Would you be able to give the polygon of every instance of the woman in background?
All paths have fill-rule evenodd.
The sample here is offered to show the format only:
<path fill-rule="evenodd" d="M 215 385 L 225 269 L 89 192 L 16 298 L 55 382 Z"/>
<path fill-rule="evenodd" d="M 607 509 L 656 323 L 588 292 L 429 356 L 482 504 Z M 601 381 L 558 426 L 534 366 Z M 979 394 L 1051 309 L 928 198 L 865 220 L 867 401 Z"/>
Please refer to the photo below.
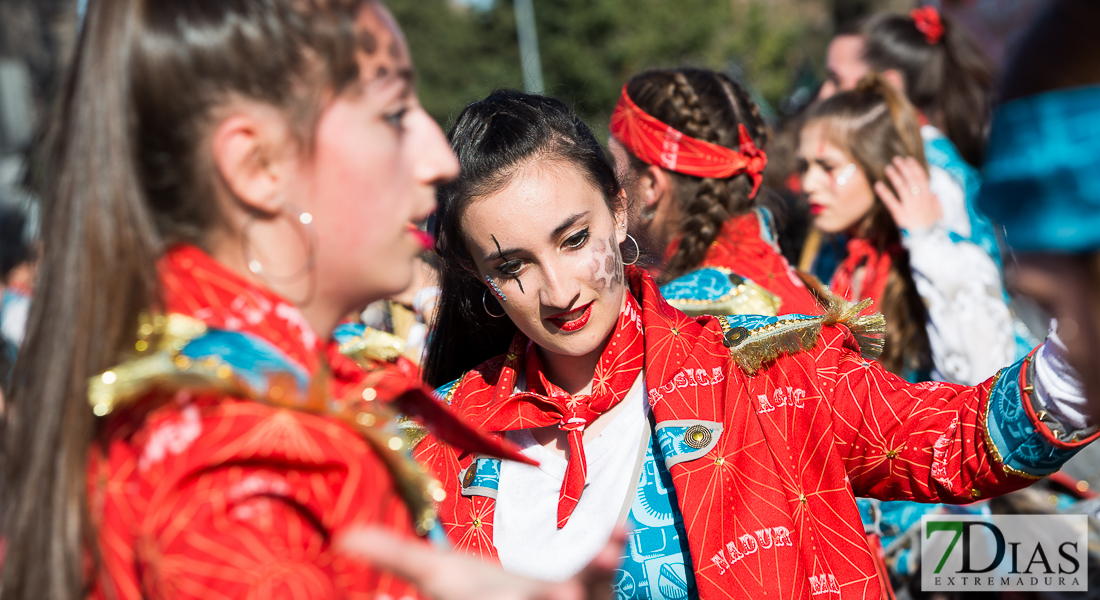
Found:
<path fill-rule="evenodd" d="M 822 310 L 816 298 L 779 251 L 771 212 L 758 203 L 766 160 L 763 148 L 767 140 L 767 126 L 747 91 L 727 77 L 706 69 L 648 70 L 627 82 L 611 119 L 610 149 L 618 167 L 627 173 L 628 195 L 640 215 L 640 224 L 662 258 L 658 280 L 667 299 L 679 309 L 692 314 L 819 314 Z"/>
<path fill-rule="evenodd" d="M 909 14 L 879 13 L 836 37 L 830 47 L 827 68 L 835 76 L 822 87 L 821 98 L 852 89 L 869 72 L 878 72 L 904 94 L 917 111 L 932 190 L 939 197 L 944 213 L 943 224 L 957 236 L 983 247 L 1000 266 L 1001 258 L 992 224 L 976 209 L 975 202 L 982 181 L 975 166 L 980 164 L 990 112 L 994 68 L 977 45 L 963 29 L 931 6 L 913 9 Z"/>
<path fill-rule="evenodd" d="M 832 276 L 831 291 L 853 302 L 870 299 L 887 320 L 887 337 L 881 361 L 888 370 L 913 382 L 930 379 L 974 385 L 1014 358 L 1013 332 L 998 269 L 986 253 L 973 244 L 953 242 L 942 224 L 937 197 L 931 192 L 915 112 L 905 99 L 882 77 L 871 74 L 854 89 L 832 96 L 810 109 L 801 133 L 800 150 L 803 189 L 808 194 L 815 227 L 825 232 L 847 234 L 848 255 Z"/>
<path fill-rule="evenodd" d="M 1002 268 L 1002 253 L 993 225 L 976 204 L 982 178 L 976 167 L 980 162 L 989 120 L 993 82 L 993 67 L 972 38 L 957 24 L 928 5 L 906 14 L 880 13 L 836 37 L 830 45 L 827 68 L 831 74 L 838 74 L 822 87 L 822 97 L 853 88 L 860 79 L 870 72 L 879 72 L 916 107 L 929 175 L 929 187 L 939 200 L 943 214 L 941 222 L 953 240 L 975 244 L 987 252 L 998 268 Z M 1014 315 L 1013 324 L 1017 357 L 1023 356 L 1040 340 Z"/>

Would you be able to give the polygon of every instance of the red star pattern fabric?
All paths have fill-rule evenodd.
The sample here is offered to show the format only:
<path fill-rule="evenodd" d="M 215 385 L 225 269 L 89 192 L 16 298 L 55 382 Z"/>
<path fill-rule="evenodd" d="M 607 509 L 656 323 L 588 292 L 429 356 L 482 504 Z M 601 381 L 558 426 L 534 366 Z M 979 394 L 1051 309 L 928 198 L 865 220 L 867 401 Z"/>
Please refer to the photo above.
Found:
<path fill-rule="evenodd" d="M 591 395 L 572 396 L 546 379 L 533 342 L 518 331 L 501 370 L 498 385 L 480 390 L 487 404 L 493 404 L 493 411 L 483 421 L 485 429 L 497 432 L 555 425 L 567 432 L 569 459 L 559 498 L 557 526 L 563 528 L 578 503 L 587 479 L 587 466 L 582 439 L 584 428 L 601 414 L 617 405 L 626 395 L 642 368 L 642 337 L 639 305 L 631 296 L 627 295 L 611 339 L 602 354 L 596 368 Z M 526 393 L 513 394 L 517 370 L 525 363 Z"/>
<path fill-rule="evenodd" d="M 705 454 L 669 468 L 683 516 L 695 575 L 701 598 L 878 598 L 879 582 L 855 502 L 855 496 L 963 504 L 1023 487 L 1033 480 L 1006 471 L 984 438 L 985 414 L 996 377 L 974 388 L 942 383 L 911 385 L 861 356 L 853 334 L 844 325 L 824 326 L 814 349 L 777 358 L 750 376 L 736 367 L 723 340 L 722 320 L 712 317 L 689 318 L 666 304 L 648 275 L 632 268 L 628 273 L 632 293 L 641 300 L 644 343 L 645 381 L 656 424 L 680 420 L 714 421 L 724 426 L 716 442 Z M 417 456 L 431 467 L 449 494 L 439 508 L 441 521 L 458 551 L 497 561 L 493 540 L 494 499 L 482 496 L 462 496 L 460 476 L 474 458 L 445 447 L 429 436 L 417 449 Z M 495 357 L 462 377 L 448 395 L 453 409 L 478 424 L 494 413 L 501 396 L 484 391 L 500 385 L 506 357 Z M 1031 423 L 1051 444 L 1057 440 L 1032 417 Z"/>
<path fill-rule="evenodd" d="M 103 424 L 91 454 L 88 473 L 89 507 L 96 534 L 97 552 L 90 597 L 103 600 L 272 598 L 289 599 L 418 597 L 409 583 L 334 552 L 330 542 L 346 525 L 373 524 L 405 536 L 415 537 L 409 512 L 384 464 L 361 437 L 338 420 L 215 394 L 191 394 L 185 391 L 169 396 L 155 394 L 111 415 Z M 179 246 L 168 253 L 160 265 L 165 310 L 201 319 L 209 326 L 248 333 L 263 338 L 313 375 L 324 366 L 331 370 L 332 395 L 339 398 L 362 383 L 364 370 L 317 337 L 294 305 L 232 273 L 197 248 Z M 391 380 L 379 392 L 410 389 Z"/>
<path fill-rule="evenodd" d="M 733 217 L 725 222 L 720 232 L 705 255 L 700 267 L 722 267 L 750 280 L 782 299 L 779 314 L 800 314 L 815 315 L 823 313 L 822 308 L 815 297 L 801 280 L 796 272 L 774 246 L 762 238 L 760 221 L 753 210 L 745 214 Z M 666 253 L 666 264 L 678 247 L 679 240 L 675 239 L 670 245 Z"/>
<path fill-rule="evenodd" d="M 869 240 L 853 237 L 848 240 L 847 245 L 848 255 L 838 267 L 830 282 L 830 289 L 836 294 L 854 303 L 870 297 L 875 308 L 880 307 L 893 260 L 906 250 L 897 243 L 880 252 Z M 862 274 L 856 282 L 856 271 L 863 268 Z"/>

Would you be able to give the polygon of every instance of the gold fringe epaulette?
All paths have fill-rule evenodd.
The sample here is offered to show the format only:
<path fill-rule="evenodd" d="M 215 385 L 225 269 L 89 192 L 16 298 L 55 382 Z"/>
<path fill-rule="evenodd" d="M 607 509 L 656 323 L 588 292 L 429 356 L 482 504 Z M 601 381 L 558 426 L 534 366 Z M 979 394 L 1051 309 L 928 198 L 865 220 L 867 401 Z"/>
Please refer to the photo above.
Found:
<path fill-rule="evenodd" d="M 389 333 L 367 327 L 363 334 L 340 345 L 339 352 L 358 362 L 367 361 L 380 361 L 387 362 L 395 359 L 406 350 L 406 341 L 400 337 Z"/>
<path fill-rule="evenodd" d="M 730 349 L 731 357 L 746 374 L 755 375 L 764 364 L 783 356 L 811 350 L 817 343 L 823 326 L 843 325 L 849 329 L 857 341 L 862 356 L 873 360 L 882 354 L 885 321 L 881 314 L 875 313 L 867 315 L 859 314 L 872 304 L 869 299 L 854 305 L 834 295 L 829 296 L 825 314 L 819 317 L 810 318 L 784 319 L 752 329 L 732 326 L 727 319 L 722 319 L 724 342 Z"/>
<path fill-rule="evenodd" d="M 410 450 L 415 450 L 419 445 L 427 436 L 429 432 L 426 427 L 413 420 L 408 417 L 402 415 L 397 417 L 396 422 L 397 430 L 404 439 L 407 445 Z"/>
<path fill-rule="evenodd" d="M 779 297 L 758 284 L 738 275 L 728 268 L 720 267 L 705 267 L 705 269 L 719 272 L 729 279 L 732 286 L 729 292 L 715 298 L 666 298 L 667 303 L 691 317 L 707 315 L 719 316 L 732 315 L 759 315 L 776 316 L 781 305 L 781 301 Z M 688 274 L 693 275 L 699 271 Z"/>
<path fill-rule="evenodd" d="M 877 360 L 883 352 L 886 321 L 882 314 L 877 312 L 860 315 L 873 303 L 869 298 L 854 304 L 830 293 L 826 313 L 823 318 L 823 326 L 845 325 L 856 339 L 862 357 L 872 360 Z"/>
<path fill-rule="evenodd" d="M 170 395 L 183 389 L 193 392 L 217 392 L 262 403 L 273 407 L 294 410 L 340 420 L 358 433 L 385 464 L 410 511 L 414 528 L 421 535 L 427 534 L 439 522 L 433 505 L 447 496 L 439 482 L 411 457 L 409 436 L 392 410 L 375 400 L 376 392 L 365 384 L 355 387 L 344 399 L 331 397 L 327 364 L 322 361 L 320 370 L 302 391 L 293 374 L 277 372 L 266 374 L 263 388 L 254 388 L 217 355 L 192 358 L 182 352 L 187 345 L 207 333 L 207 325 L 193 318 L 177 314 L 142 316 L 133 353 L 127 361 L 89 379 L 88 398 L 95 416 L 104 417 L 139 400 L 154 391 Z M 394 348 L 389 333 L 381 336 L 361 336 L 352 348 L 352 358 L 377 357 L 378 346 Z"/>
<path fill-rule="evenodd" d="M 404 353 L 406 346 L 406 341 L 399 336 L 367 327 L 363 334 L 341 344 L 338 349 L 340 353 L 354 360 L 362 367 L 369 370 L 373 363 L 393 361 Z M 395 419 L 395 426 L 409 449 L 415 449 L 428 434 L 428 430 L 417 422 L 403 415 L 397 415 Z"/>
<path fill-rule="evenodd" d="M 206 333 L 206 325 L 201 321 L 178 314 L 150 316 L 142 315 L 133 356 L 128 360 L 90 379 L 88 390 L 88 399 L 95 415 L 102 417 L 141 398 L 157 387 L 200 389 L 208 391 L 236 392 L 239 385 L 230 368 L 214 361 L 195 361 L 178 353 L 188 343 Z"/>

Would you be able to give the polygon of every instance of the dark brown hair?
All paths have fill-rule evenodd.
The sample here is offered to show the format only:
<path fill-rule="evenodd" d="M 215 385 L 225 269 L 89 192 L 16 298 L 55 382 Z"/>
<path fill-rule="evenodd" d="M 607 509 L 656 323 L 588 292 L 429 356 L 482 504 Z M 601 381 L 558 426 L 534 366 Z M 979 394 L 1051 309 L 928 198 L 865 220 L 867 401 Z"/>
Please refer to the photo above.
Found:
<path fill-rule="evenodd" d="M 896 156 L 914 157 L 927 170 L 918 120 L 914 109 L 897 90 L 876 73 L 863 78 L 854 90 L 839 93 L 813 106 L 807 116 L 805 126 L 816 123 L 824 125 L 825 138 L 849 152 L 870 183 L 883 182 L 897 194 L 885 174 L 885 169 Z M 884 349 L 880 361 L 887 370 L 900 375 L 908 371 L 925 371 L 931 368 L 931 351 L 926 329 L 926 314 L 924 304 L 918 293 L 910 271 L 908 253 L 903 251 L 892 263 L 880 309 L 888 323 Z M 900 231 L 884 204 L 876 197 L 873 207 L 857 226 L 858 235 L 870 240 L 881 253 L 900 244 Z"/>
<path fill-rule="evenodd" d="M 566 104 L 557 99 L 510 90 L 500 90 L 464 108 L 447 135 L 461 166 L 459 177 L 439 188 L 436 230 L 436 250 L 441 259 L 440 280 L 441 294 L 423 368 L 424 380 L 436 387 L 452 381 L 486 360 L 506 352 L 517 328 L 508 317 L 492 318 L 483 304 L 487 289 L 484 281 L 477 276 L 461 225 L 462 217 L 472 201 L 492 194 L 506 187 L 519 171 L 539 162 L 558 161 L 571 165 L 594 189 L 599 190 L 612 212 L 618 208 L 621 186 L 614 169 L 593 133 Z"/>
<path fill-rule="evenodd" d="M 1100 21 L 1100 3 L 1093 0 L 1057 0 L 1044 9 L 1018 43 L 1016 50 L 1005 63 L 1005 74 L 1000 85 L 1000 102 L 1008 102 L 1033 95 L 1100 84 L 1100 36 L 1096 35 L 1095 24 Z M 1087 292 L 1091 298 L 1100 298 L 1100 251 L 1079 258 L 1084 264 L 1084 271 L 1092 276 L 1085 277 Z"/>
<path fill-rule="evenodd" d="M 994 71 L 991 62 L 965 31 L 946 16 L 941 16 L 944 32 L 941 39 L 931 45 L 909 15 L 883 13 L 871 17 L 862 26 L 864 45 L 863 57 L 873 71 L 897 70 L 903 77 L 907 99 L 942 130 L 944 134 L 956 147 L 963 158 L 972 165 L 980 165 L 991 111 L 991 99 L 994 83 Z"/>
<path fill-rule="evenodd" d="M 137 0 L 91 0 L 71 65 L 57 104 L 42 159 L 46 182 L 42 198 L 44 254 L 26 341 L 16 369 L 2 440 L 4 525 L 3 598 L 72 599 L 86 595 L 86 559 L 96 556 L 86 509 L 87 456 L 97 428 L 87 398 L 87 378 L 116 364 L 134 343 L 139 314 L 158 305 L 159 287 L 154 264 L 167 244 L 177 241 L 203 242 L 204 235 L 219 218 L 214 197 L 215 172 L 203 146 L 219 108 L 238 98 L 282 108 L 307 141 L 319 114 L 322 95 L 337 93 L 357 79 L 355 20 L 363 0 L 192 0 L 184 3 Z"/>
<path fill-rule="evenodd" d="M 1006 102 L 1023 97 L 1056 90 L 1100 84 L 1100 36 L 1096 36 L 1096 23 L 1100 22 L 1100 3 L 1090 0 L 1061 0 L 1053 3 L 1039 14 L 1032 26 L 1019 41 L 1016 50 L 1005 63 L 1004 76 L 1000 85 L 999 101 Z"/>
<path fill-rule="evenodd" d="M 631 78 L 626 91 L 637 106 L 655 118 L 689 136 L 730 148 L 740 149 L 738 125 L 743 124 L 758 148 L 764 148 L 768 138 L 767 127 L 758 107 L 745 90 L 725 75 L 710 70 L 685 69 L 648 71 Z M 682 236 L 678 248 L 667 264 L 659 281 L 667 282 L 697 267 L 727 220 L 750 210 L 756 202 L 750 197 L 753 187 L 752 177 L 744 173 L 726 179 L 704 178 L 667 171 L 673 184 L 673 196 L 682 219 L 676 230 Z M 645 166 L 638 157 L 631 156 L 634 169 L 639 170 Z"/>

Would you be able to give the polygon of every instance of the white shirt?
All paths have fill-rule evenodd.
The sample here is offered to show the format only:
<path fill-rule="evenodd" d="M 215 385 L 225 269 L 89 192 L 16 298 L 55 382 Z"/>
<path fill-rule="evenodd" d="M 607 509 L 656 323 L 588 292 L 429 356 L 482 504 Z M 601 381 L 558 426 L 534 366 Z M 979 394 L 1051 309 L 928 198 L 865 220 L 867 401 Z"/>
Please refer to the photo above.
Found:
<path fill-rule="evenodd" d="M 538 468 L 508 460 L 502 462 L 496 500 L 493 541 L 504 569 L 515 574 L 548 581 L 563 581 L 573 576 L 587 565 L 606 544 L 616 523 L 625 516 L 638 484 L 640 474 L 637 469 L 650 436 L 647 418 L 649 408 L 644 384 L 634 386 L 623 402 L 624 407 L 595 439 L 585 441 L 584 446 L 588 473 L 586 485 L 578 503 L 564 528 L 557 529 L 558 499 L 567 464 L 566 460 L 540 445 L 528 430 L 508 431 L 505 437 L 521 447 L 524 454 L 540 462 Z"/>
<path fill-rule="evenodd" d="M 902 242 L 910 254 L 910 267 L 917 290 L 926 307 L 928 318 L 926 325 L 934 364 L 932 379 L 967 385 L 975 385 L 994 375 L 998 369 L 1015 362 L 1015 337 L 1012 316 L 1007 305 L 1000 272 L 990 256 L 976 244 L 964 241 L 953 242 L 942 225 L 938 224 L 927 230 L 907 233 Z"/>

